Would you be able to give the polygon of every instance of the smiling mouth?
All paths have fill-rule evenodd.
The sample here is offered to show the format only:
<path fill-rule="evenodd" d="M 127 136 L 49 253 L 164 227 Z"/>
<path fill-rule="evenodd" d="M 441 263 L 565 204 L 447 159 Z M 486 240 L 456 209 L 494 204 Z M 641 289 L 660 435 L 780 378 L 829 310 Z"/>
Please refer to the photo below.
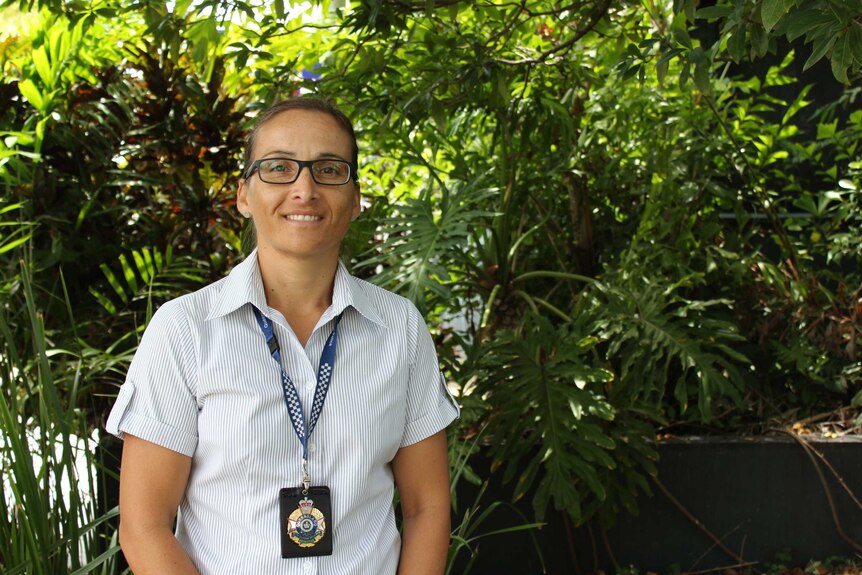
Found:
<path fill-rule="evenodd" d="M 294 221 L 318 221 L 323 219 L 322 217 L 310 215 L 291 214 L 284 217 L 287 219 Z"/>

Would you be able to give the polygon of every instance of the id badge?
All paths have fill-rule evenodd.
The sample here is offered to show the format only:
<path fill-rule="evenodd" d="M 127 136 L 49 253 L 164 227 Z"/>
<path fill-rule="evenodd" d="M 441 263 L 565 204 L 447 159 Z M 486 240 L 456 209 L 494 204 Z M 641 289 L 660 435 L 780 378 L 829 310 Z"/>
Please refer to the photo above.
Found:
<path fill-rule="evenodd" d="M 290 558 L 331 555 L 333 547 L 332 540 L 332 522 L 330 492 L 327 486 L 313 486 L 308 489 L 307 495 L 303 495 L 302 488 L 282 488 L 279 493 L 281 548 L 283 558 Z"/>

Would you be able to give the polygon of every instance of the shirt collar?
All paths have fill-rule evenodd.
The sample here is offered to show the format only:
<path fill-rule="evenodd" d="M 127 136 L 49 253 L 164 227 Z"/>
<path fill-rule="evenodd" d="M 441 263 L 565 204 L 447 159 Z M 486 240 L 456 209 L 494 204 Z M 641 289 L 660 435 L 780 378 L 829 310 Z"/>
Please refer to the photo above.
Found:
<path fill-rule="evenodd" d="M 212 306 L 206 320 L 214 319 L 229 314 L 249 303 L 261 310 L 267 310 L 267 305 L 259 268 L 256 249 L 239 264 L 226 277 Z M 341 313 L 348 307 L 353 307 L 365 318 L 384 327 L 387 327 L 376 306 L 366 293 L 361 281 L 350 275 L 343 262 L 339 261 L 334 283 L 332 304 L 324 315 L 327 321 Z"/>
<path fill-rule="evenodd" d="M 330 309 L 334 316 L 339 314 L 349 306 L 353 307 L 365 318 L 383 327 L 388 327 L 382 318 L 375 304 L 369 297 L 364 288 L 363 282 L 353 277 L 347 270 L 343 262 L 339 261 L 338 267 L 335 278 L 333 293 L 333 303 Z"/>
<path fill-rule="evenodd" d="M 266 298 L 261 279 L 257 257 L 257 250 L 255 249 L 239 264 L 234 267 L 227 277 L 223 280 L 221 288 L 213 303 L 205 321 L 221 317 L 230 313 L 250 303 L 261 310 L 267 310 Z"/>

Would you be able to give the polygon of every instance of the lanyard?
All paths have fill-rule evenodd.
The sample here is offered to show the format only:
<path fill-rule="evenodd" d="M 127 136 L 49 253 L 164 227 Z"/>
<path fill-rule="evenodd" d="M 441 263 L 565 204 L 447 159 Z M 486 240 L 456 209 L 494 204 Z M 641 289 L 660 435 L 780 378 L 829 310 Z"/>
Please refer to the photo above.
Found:
<path fill-rule="evenodd" d="M 273 359 L 279 367 L 284 398 L 293 427 L 303 449 L 302 462 L 303 483 L 306 492 L 310 485 L 307 469 L 308 439 L 315 427 L 321 413 L 328 391 L 334 365 L 337 342 L 337 330 L 341 317 L 341 313 L 337 316 L 334 327 L 323 348 L 319 364 L 316 387 L 309 419 L 306 423 L 300 399 L 291 379 L 283 367 L 279 344 L 273 330 L 271 321 L 254 306 L 252 306 L 257 321 L 266 339 L 266 343 Z"/>

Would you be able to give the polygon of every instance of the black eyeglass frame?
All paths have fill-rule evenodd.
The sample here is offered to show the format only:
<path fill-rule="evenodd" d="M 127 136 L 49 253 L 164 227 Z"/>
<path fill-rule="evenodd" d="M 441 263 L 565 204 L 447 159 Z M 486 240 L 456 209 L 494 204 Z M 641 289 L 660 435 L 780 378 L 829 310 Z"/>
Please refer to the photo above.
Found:
<path fill-rule="evenodd" d="M 291 184 L 297 181 L 303 169 L 308 167 L 314 182 L 320 185 L 335 186 L 344 185 L 352 180 L 356 181 L 357 177 L 357 168 L 352 162 L 335 158 L 323 158 L 316 160 L 302 160 L 286 157 L 267 157 L 253 161 L 245 170 L 244 180 L 248 180 L 257 172 L 261 182 L 277 185 Z M 265 161 L 270 161 L 272 160 L 288 160 L 296 163 L 298 167 L 295 178 L 290 181 L 271 182 L 263 179 L 260 173 L 260 164 Z M 339 162 L 347 165 L 348 169 L 348 175 L 346 180 L 341 183 L 337 183 L 321 182 L 317 180 L 313 168 L 314 164 L 319 162 Z"/>

